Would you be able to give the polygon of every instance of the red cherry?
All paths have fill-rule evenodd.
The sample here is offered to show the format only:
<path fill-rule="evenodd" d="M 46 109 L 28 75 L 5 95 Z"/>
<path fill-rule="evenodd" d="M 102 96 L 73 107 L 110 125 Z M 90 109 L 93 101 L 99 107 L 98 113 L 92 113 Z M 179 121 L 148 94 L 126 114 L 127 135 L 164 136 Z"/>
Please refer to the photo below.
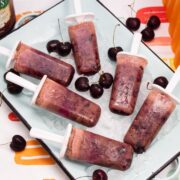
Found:
<path fill-rule="evenodd" d="M 8 118 L 9 120 L 14 121 L 21 121 L 19 119 L 14 112 L 10 112 L 12 113 L 9 113 Z"/>
<path fill-rule="evenodd" d="M 92 175 L 93 179 L 94 180 L 108 180 L 108 178 L 106 172 L 102 171 L 104 170 L 98 169 L 93 172 L 93 177 Z"/>

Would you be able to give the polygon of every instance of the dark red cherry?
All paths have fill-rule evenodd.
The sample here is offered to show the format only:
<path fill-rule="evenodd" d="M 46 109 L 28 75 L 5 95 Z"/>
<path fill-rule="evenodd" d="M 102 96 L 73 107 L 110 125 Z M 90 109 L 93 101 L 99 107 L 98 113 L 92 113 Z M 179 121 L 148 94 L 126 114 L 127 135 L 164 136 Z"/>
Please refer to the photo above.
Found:
<path fill-rule="evenodd" d="M 122 48 L 118 46 L 119 47 L 113 47 L 109 48 L 108 52 L 108 56 L 111 60 L 116 61 L 116 59 L 117 53 L 123 51 L 123 49 Z"/>
<path fill-rule="evenodd" d="M 16 152 L 18 152 L 24 150 L 26 146 L 26 142 L 24 138 L 23 137 L 19 135 L 15 135 L 14 137 L 13 135 L 12 142 L 10 144 L 11 149 Z"/>
<path fill-rule="evenodd" d="M 145 28 L 145 29 L 141 31 L 143 41 L 150 41 L 154 39 L 155 35 L 154 31 L 152 31 L 154 30 L 148 27 Z"/>
<path fill-rule="evenodd" d="M 109 73 L 104 73 L 100 76 L 99 83 L 102 87 L 106 89 L 110 88 L 113 82 L 113 76 Z"/>
<path fill-rule="evenodd" d="M 139 18 L 131 17 L 126 20 L 126 25 L 129 30 L 134 31 L 138 30 L 139 28 L 141 23 Z"/>
<path fill-rule="evenodd" d="M 54 52 L 58 53 L 58 48 L 60 45 L 60 41 L 58 40 L 52 40 L 48 42 L 46 46 L 47 50 L 49 53 Z"/>
<path fill-rule="evenodd" d="M 89 81 L 87 77 L 79 77 L 75 82 L 75 88 L 79 91 L 85 91 L 89 90 L 90 85 L 89 87 Z"/>
<path fill-rule="evenodd" d="M 57 51 L 59 55 L 64 57 L 65 56 L 66 56 L 71 52 L 72 46 L 70 42 L 60 42 L 60 44 L 58 46 L 58 50 Z"/>
<path fill-rule="evenodd" d="M 97 98 L 96 99 L 101 97 L 102 96 L 104 92 L 103 87 L 98 84 L 92 84 L 90 87 L 90 93 L 93 98 Z"/>
<path fill-rule="evenodd" d="M 7 84 L 7 89 L 9 93 L 14 94 L 18 94 L 22 92 L 23 88 L 23 87 L 20 86 L 10 82 L 8 83 Z"/>
<path fill-rule="evenodd" d="M 147 24 L 147 26 L 155 30 L 155 29 L 159 28 L 159 27 L 161 23 L 161 22 L 159 18 L 160 17 L 153 15 L 155 16 L 151 16 L 148 21 Z"/>
<path fill-rule="evenodd" d="M 153 83 L 158 85 L 164 88 L 166 88 L 168 84 L 168 81 L 165 77 L 161 76 L 159 77 L 157 77 L 153 82 Z"/>
<path fill-rule="evenodd" d="M 93 174 L 92 179 L 95 180 L 108 180 L 108 176 L 107 176 L 106 172 L 102 171 L 104 170 L 98 169 L 94 171 Z"/>

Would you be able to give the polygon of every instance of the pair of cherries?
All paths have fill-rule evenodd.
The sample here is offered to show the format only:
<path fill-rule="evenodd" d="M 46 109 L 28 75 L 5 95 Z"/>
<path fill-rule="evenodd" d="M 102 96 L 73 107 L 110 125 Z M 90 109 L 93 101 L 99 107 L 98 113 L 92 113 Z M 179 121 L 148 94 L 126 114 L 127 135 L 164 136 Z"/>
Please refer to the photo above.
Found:
<path fill-rule="evenodd" d="M 154 30 L 155 30 L 160 27 L 161 22 L 158 16 L 156 16 L 154 15 L 150 17 L 147 23 L 147 27 L 145 29 L 141 31 L 142 37 L 143 40 L 146 41 L 152 41 L 150 40 L 154 39 L 155 35 Z M 138 30 L 140 26 L 141 23 L 139 18 L 133 17 L 131 17 L 126 20 L 126 25 L 129 30 L 134 31 Z"/>
<path fill-rule="evenodd" d="M 113 82 L 113 76 L 109 73 L 103 73 L 100 77 L 98 83 L 95 83 L 91 85 L 89 83 L 89 79 L 86 77 L 79 77 L 75 82 L 75 88 L 79 91 L 84 92 L 89 90 L 92 97 L 98 99 L 96 98 L 100 98 L 103 94 L 104 92 L 104 88 L 106 89 L 110 88 Z"/>
<path fill-rule="evenodd" d="M 62 42 L 58 40 L 51 40 L 47 43 L 46 47 L 48 52 L 50 53 L 54 52 L 60 55 L 61 56 L 65 57 L 66 56 L 70 53 L 72 48 L 72 44 L 69 42 L 64 42 L 63 40 L 63 36 L 61 30 L 60 19 L 58 19 L 59 32 L 62 40 Z"/>
<path fill-rule="evenodd" d="M 65 56 L 66 56 L 71 52 L 72 46 L 70 42 L 62 42 L 58 40 L 52 40 L 48 42 L 47 45 L 47 49 L 49 53 L 55 52 L 55 53 L 59 54 L 59 55 L 64 57 Z"/>

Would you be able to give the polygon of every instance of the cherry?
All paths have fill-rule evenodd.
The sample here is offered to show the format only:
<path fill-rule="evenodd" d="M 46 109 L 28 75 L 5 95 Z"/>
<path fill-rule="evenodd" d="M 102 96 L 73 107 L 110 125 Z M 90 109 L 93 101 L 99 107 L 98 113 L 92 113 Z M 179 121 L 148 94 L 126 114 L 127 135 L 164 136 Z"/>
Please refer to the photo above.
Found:
<path fill-rule="evenodd" d="M 11 149 L 16 152 L 18 152 L 24 150 L 26 146 L 26 142 L 24 138 L 23 137 L 19 135 L 15 135 L 14 137 L 13 135 L 12 142 L 10 144 Z"/>
<path fill-rule="evenodd" d="M 85 91 L 89 90 L 89 81 L 87 77 L 79 77 L 75 82 L 75 88 L 79 91 Z"/>
<path fill-rule="evenodd" d="M 110 88 L 113 82 L 113 76 L 109 73 L 104 73 L 100 76 L 99 83 L 102 87 L 106 89 Z"/>
<path fill-rule="evenodd" d="M 124 50 L 122 48 L 118 46 L 119 47 L 113 47 L 109 48 L 108 52 L 108 56 L 111 60 L 116 61 L 116 57 L 119 51 L 120 52 Z"/>
<path fill-rule="evenodd" d="M 7 84 L 7 89 L 9 93 L 14 94 L 18 94 L 22 92 L 23 88 L 23 87 L 20 86 L 10 82 L 8 83 Z"/>
<path fill-rule="evenodd" d="M 93 180 L 108 180 L 108 176 L 107 175 L 103 170 L 99 169 L 95 170 L 93 173 L 93 177 L 92 175 Z"/>
<path fill-rule="evenodd" d="M 103 94 L 104 90 L 103 91 L 103 87 L 98 84 L 92 84 L 90 87 L 90 93 L 92 97 L 98 99 L 96 98 L 100 98 Z"/>
<path fill-rule="evenodd" d="M 165 77 L 161 76 L 159 77 L 157 77 L 153 82 L 153 83 L 158 85 L 164 88 L 166 88 L 168 84 L 168 81 Z"/>
<path fill-rule="evenodd" d="M 153 15 L 155 16 L 151 16 L 148 21 L 147 24 L 148 27 L 154 29 L 160 28 L 159 27 L 161 23 L 161 22 L 159 18 L 160 17 Z"/>
<path fill-rule="evenodd" d="M 59 55 L 64 57 L 65 56 L 66 56 L 71 52 L 72 46 L 70 42 L 60 42 L 60 43 L 57 48 L 57 52 Z"/>
<path fill-rule="evenodd" d="M 131 17 L 126 20 L 126 25 L 129 30 L 134 31 L 138 30 L 140 26 L 141 22 L 140 22 L 139 18 Z"/>
<path fill-rule="evenodd" d="M 154 30 L 148 27 L 145 28 L 145 29 L 141 31 L 143 41 L 150 41 L 154 39 L 155 35 L 154 31 L 152 31 Z"/>
<path fill-rule="evenodd" d="M 109 48 L 108 51 L 108 56 L 111 60 L 116 61 L 116 59 L 117 53 L 123 51 L 123 49 L 121 47 L 117 46 L 115 46 L 115 35 L 116 29 L 119 25 L 120 27 L 120 24 L 116 24 L 115 29 L 114 27 L 113 38 L 113 47 Z"/>
<path fill-rule="evenodd" d="M 60 41 L 58 40 L 52 40 L 48 42 L 46 46 L 47 49 L 49 53 L 54 52 L 58 53 L 58 48 L 60 45 Z"/>

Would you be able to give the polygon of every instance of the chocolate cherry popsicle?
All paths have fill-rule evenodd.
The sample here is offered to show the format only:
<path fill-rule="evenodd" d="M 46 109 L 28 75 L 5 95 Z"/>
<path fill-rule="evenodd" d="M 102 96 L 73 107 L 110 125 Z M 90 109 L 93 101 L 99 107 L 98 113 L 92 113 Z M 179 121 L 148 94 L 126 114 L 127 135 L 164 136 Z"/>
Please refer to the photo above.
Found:
<path fill-rule="evenodd" d="M 94 24 L 92 20 L 94 19 L 94 14 L 92 13 L 82 13 L 80 0 L 73 0 L 76 14 L 71 15 L 66 18 L 66 22 L 74 25 L 70 25 L 68 29 L 70 38 L 72 44 L 76 67 L 79 74 L 91 75 L 97 73 L 100 69 L 100 62 L 98 48 L 96 34 L 96 32 Z"/>
<path fill-rule="evenodd" d="M 71 91 L 65 87 L 50 79 L 45 76 L 42 79 L 39 85 L 38 86 L 14 74 L 10 72 L 5 76 L 7 80 L 25 88 L 35 93 L 32 99 L 32 104 L 34 104 L 40 107 L 50 111 L 63 117 L 69 119 L 86 126 L 91 127 L 95 126 L 99 119 L 101 111 L 100 107 L 98 105 Z"/>
<path fill-rule="evenodd" d="M 176 104 L 180 104 L 180 100 L 175 97 L 171 93 L 176 86 L 180 76 L 180 66 L 171 80 L 166 88 L 166 89 L 154 84 L 152 85 L 153 89 L 150 92 L 147 98 L 144 102 L 140 110 L 135 118 L 126 135 L 123 141 L 131 145 L 134 149 L 136 153 L 142 153 L 146 150 L 158 133 L 176 107 Z"/>
<path fill-rule="evenodd" d="M 6 66 L 7 69 L 12 68 L 18 72 L 21 73 L 40 79 L 45 75 L 46 75 L 51 79 L 65 86 L 69 85 L 74 75 L 75 70 L 74 70 L 73 66 L 60 60 L 42 52 L 25 44 L 21 42 L 18 42 L 13 51 L 11 52 L 3 47 L 0 47 L 0 53 L 5 54 L 3 55 L 9 56 Z"/>
<path fill-rule="evenodd" d="M 33 127 L 30 131 L 30 136 L 36 138 L 49 140 L 58 143 L 61 148 L 60 154 L 60 158 L 66 157 L 71 160 L 83 162 L 103 166 L 120 170 L 127 170 L 130 166 L 132 161 L 133 155 L 133 150 L 131 146 L 127 144 L 116 141 L 87 131 L 72 127 L 73 126 L 69 124 L 68 126 L 64 137 L 34 128 Z"/>
<path fill-rule="evenodd" d="M 134 33 L 133 41 L 130 53 L 125 52 L 121 52 L 117 54 L 117 62 L 114 81 L 109 106 L 110 110 L 113 112 L 124 115 L 129 115 L 133 113 L 136 103 L 144 71 L 144 69 L 147 64 L 147 60 L 142 56 L 137 54 L 141 40 L 141 36 L 142 37 L 140 33 Z"/>

